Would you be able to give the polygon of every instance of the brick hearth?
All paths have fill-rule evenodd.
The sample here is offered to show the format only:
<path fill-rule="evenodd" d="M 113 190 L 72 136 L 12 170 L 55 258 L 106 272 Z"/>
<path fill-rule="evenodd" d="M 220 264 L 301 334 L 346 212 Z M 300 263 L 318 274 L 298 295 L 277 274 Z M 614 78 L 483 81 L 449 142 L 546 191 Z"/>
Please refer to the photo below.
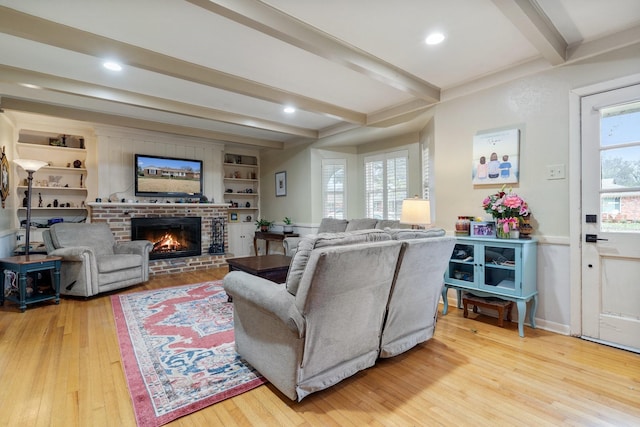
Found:
<path fill-rule="evenodd" d="M 91 222 L 107 222 L 114 235 L 116 241 L 129 241 L 131 236 L 131 218 L 174 217 L 202 217 L 201 241 L 203 255 L 192 257 L 188 257 L 160 260 L 149 260 L 150 275 L 170 274 L 226 266 L 226 255 L 210 255 L 208 251 L 211 244 L 212 224 L 213 218 L 222 217 L 226 219 L 228 214 L 228 205 L 224 204 L 164 203 L 89 203 Z M 226 253 L 228 250 L 228 226 L 225 226 L 224 240 Z"/>

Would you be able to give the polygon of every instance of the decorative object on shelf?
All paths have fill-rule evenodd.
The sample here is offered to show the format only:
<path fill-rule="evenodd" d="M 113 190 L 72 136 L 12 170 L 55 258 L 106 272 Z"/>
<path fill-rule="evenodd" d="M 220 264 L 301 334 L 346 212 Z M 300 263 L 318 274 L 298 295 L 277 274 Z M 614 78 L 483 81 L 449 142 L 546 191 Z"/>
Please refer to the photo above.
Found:
<path fill-rule="evenodd" d="M 471 220 L 476 219 L 471 216 L 459 216 L 455 224 L 455 234 L 459 236 L 464 236 L 469 235 L 470 231 L 470 224 Z"/>
<path fill-rule="evenodd" d="M 9 194 L 9 164 L 7 158 L 5 154 L 5 146 L 3 145 L 2 150 L 0 157 L 0 192 L 2 207 L 4 210 L 5 206 L 5 201 Z"/>
<path fill-rule="evenodd" d="M 75 160 L 74 160 L 73 164 L 74 168 L 81 168 L 82 164 L 81 160 L 77 160 L 79 159 Z"/>
<path fill-rule="evenodd" d="M 283 230 L 284 233 L 291 233 L 293 232 L 293 228 L 292 221 L 289 217 L 285 217 L 283 220 L 284 223 Z"/>
<path fill-rule="evenodd" d="M 470 237 L 477 237 L 492 238 L 496 237 L 496 222 L 478 221 L 470 221 Z"/>
<path fill-rule="evenodd" d="M 430 224 L 430 200 L 420 199 L 417 195 L 413 198 L 404 199 L 402 205 L 400 223 L 409 224 L 414 228 L 423 228 Z"/>
<path fill-rule="evenodd" d="M 530 215 L 530 211 L 527 203 L 510 189 L 509 192 L 504 192 L 504 185 L 499 192 L 491 195 L 484 199 L 482 203 L 483 209 L 494 217 L 497 223 L 497 238 L 511 238 L 511 231 L 518 229 L 521 219 L 525 216 Z"/>
<path fill-rule="evenodd" d="M 230 212 L 229 215 L 229 221 L 232 222 L 238 222 L 238 216 L 237 212 Z"/>
<path fill-rule="evenodd" d="M 282 172 L 277 172 L 275 175 L 275 193 L 276 197 L 286 196 L 287 194 L 287 190 L 286 185 L 287 187 L 286 178 L 286 171 L 280 171 Z"/>
<path fill-rule="evenodd" d="M 250 208 L 251 207 L 251 203 L 247 201 L 245 204 L 246 209 L 247 208 Z"/>
<path fill-rule="evenodd" d="M 255 221 L 255 223 L 257 227 L 260 231 L 264 232 L 268 231 L 271 226 L 272 226 L 273 222 L 265 219 L 259 219 Z"/>
<path fill-rule="evenodd" d="M 14 163 L 26 171 L 28 175 L 28 188 L 26 192 L 27 204 L 25 231 L 25 255 L 29 255 L 30 239 L 31 215 L 31 195 L 32 189 L 33 173 L 37 171 L 48 163 L 38 160 L 18 159 L 14 159 Z"/>
<path fill-rule="evenodd" d="M 38 196 L 38 207 L 43 207 L 43 201 L 41 193 L 39 191 Z"/>
<path fill-rule="evenodd" d="M 520 233 L 520 238 L 524 239 L 528 239 L 532 238 L 530 237 L 533 232 L 533 228 L 531 224 L 531 215 L 529 214 L 530 215 L 526 215 L 521 218 L 521 222 L 519 228 Z"/>
<path fill-rule="evenodd" d="M 61 187 L 60 181 L 62 178 L 62 176 L 51 176 L 50 174 L 48 184 L 46 185 L 53 187 Z"/>

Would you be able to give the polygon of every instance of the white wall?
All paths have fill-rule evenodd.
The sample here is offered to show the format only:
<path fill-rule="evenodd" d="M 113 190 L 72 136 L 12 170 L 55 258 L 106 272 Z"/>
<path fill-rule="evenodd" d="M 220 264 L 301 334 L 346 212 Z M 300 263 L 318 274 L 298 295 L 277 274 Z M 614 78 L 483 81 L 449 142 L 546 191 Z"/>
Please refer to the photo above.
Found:
<path fill-rule="evenodd" d="M 204 193 L 211 201 L 222 202 L 222 175 L 222 168 L 224 145 L 207 140 L 145 131 L 139 131 L 108 126 L 96 126 L 95 130 L 97 139 L 95 164 L 87 166 L 97 170 L 97 193 L 94 197 L 100 197 L 106 201 L 110 195 L 115 193 L 126 199 L 147 200 L 147 198 L 135 198 L 134 193 L 134 154 L 148 154 L 172 157 L 203 160 L 203 168 Z"/>
<path fill-rule="evenodd" d="M 10 174 L 9 182 L 10 188 L 9 197 L 7 199 L 4 206 L 0 210 L 0 257 L 4 257 L 11 256 L 16 243 L 15 230 L 13 225 L 16 220 L 16 207 L 15 202 L 16 198 L 11 195 L 16 192 L 10 187 L 15 185 L 13 174 Z M 13 125 L 6 114 L 0 114 L 0 150 L 4 147 L 9 163 L 9 171 L 13 171 L 15 167 L 12 162 L 14 158 L 12 149 L 14 136 Z"/>

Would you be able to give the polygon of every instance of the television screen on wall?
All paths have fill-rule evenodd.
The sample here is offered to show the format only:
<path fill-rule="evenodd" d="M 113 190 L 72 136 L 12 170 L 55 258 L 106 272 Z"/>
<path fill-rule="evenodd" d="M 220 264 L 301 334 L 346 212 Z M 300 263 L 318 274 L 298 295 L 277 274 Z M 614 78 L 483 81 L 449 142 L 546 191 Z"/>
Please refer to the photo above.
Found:
<path fill-rule="evenodd" d="M 135 154 L 135 195 L 146 197 L 201 197 L 203 190 L 202 161 L 149 155 Z"/>

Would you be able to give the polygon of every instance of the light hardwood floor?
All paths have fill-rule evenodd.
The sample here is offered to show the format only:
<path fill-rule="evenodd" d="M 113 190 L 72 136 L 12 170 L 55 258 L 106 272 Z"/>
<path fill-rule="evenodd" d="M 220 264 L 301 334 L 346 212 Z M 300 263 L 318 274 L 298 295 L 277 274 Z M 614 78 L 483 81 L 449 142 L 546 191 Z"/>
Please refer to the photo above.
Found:
<path fill-rule="evenodd" d="M 525 327 L 526 338 L 519 338 L 516 323 L 505 322 L 505 328 L 496 327 L 496 318 L 471 314 L 467 320 L 455 306 L 447 316 L 441 316 L 433 339 L 400 356 L 384 360 L 329 389 L 311 395 L 299 403 L 292 402 L 269 384 L 209 407 L 168 424 L 174 426 L 350 426 L 394 426 L 471 425 L 475 426 L 534 425 L 640 426 L 640 355 L 569 337 Z M 30 307 L 22 314 L 11 302 L 0 308 L 0 426 L 135 426 L 135 420 L 122 368 L 109 295 L 103 295 L 88 300 L 64 298 L 58 306 L 46 303 Z M 224 276 L 226 268 L 159 277 L 125 291 L 132 292 L 216 279 Z"/>

